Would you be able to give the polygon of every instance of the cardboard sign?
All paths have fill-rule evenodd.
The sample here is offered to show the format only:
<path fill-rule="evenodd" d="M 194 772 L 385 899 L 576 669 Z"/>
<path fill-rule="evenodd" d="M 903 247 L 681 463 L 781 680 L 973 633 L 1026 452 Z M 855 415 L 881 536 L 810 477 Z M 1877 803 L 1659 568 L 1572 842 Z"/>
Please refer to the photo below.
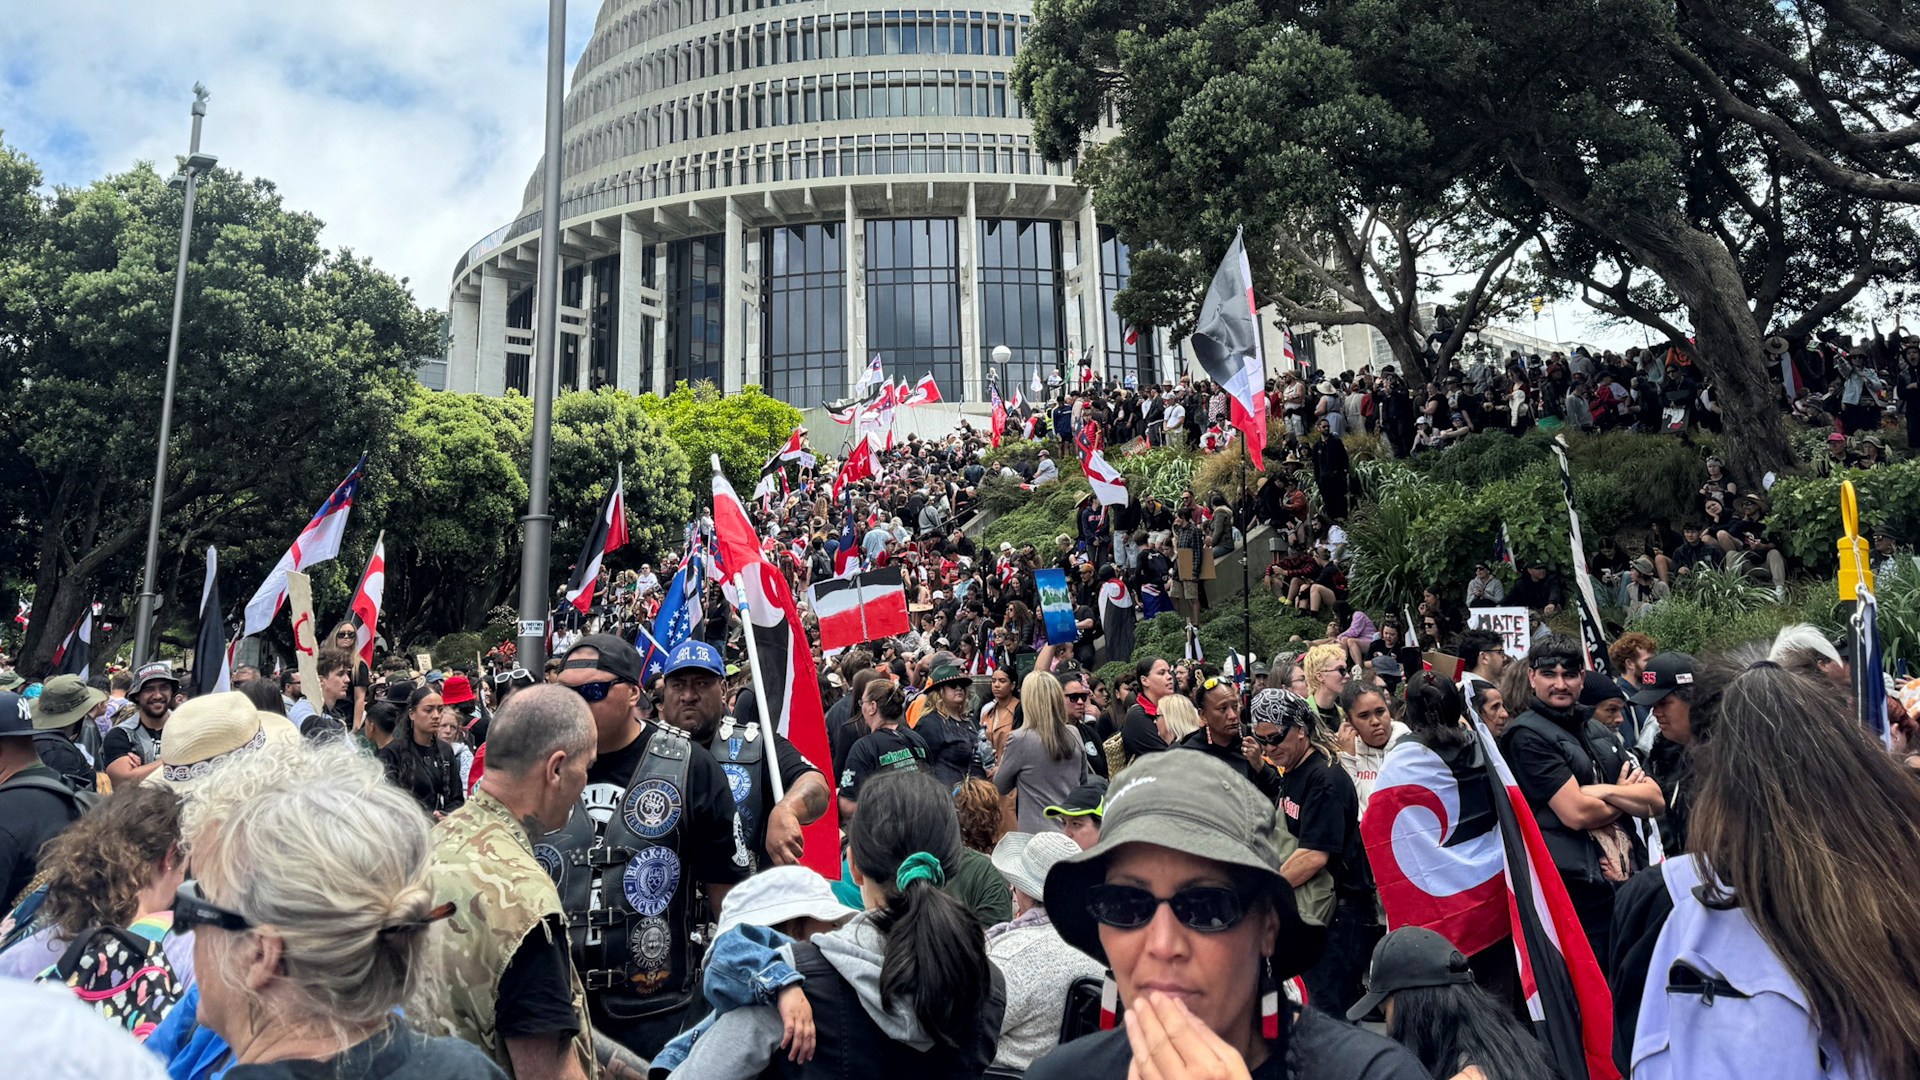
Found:
<path fill-rule="evenodd" d="M 310 577 L 303 572 L 291 571 L 287 573 L 287 596 L 293 627 L 294 650 L 303 693 L 316 712 L 325 712 L 317 669 L 318 642 L 312 607 Z"/>
<path fill-rule="evenodd" d="M 1509 657 L 1524 659 L 1532 642 L 1528 609 L 1524 607 L 1483 607 L 1471 609 L 1469 623 L 1472 628 L 1490 631 L 1501 636 L 1503 643 L 1503 650 Z"/>
<path fill-rule="evenodd" d="M 1074 616 L 1064 569 L 1037 569 L 1033 573 L 1038 592 L 1046 639 L 1051 644 L 1065 644 L 1077 641 L 1079 635 Z"/>
<path fill-rule="evenodd" d="M 1448 654 L 1428 651 L 1422 654 L 1422 659 L 1435 673 L 1455 682 L 1459 680 L 1465 669 L 1465 662 L 1461 658 Z"/>
<path fill-rule="evenodd" d="M 427 672 L 433 669 L 432 657 L 427 653 L 416 653 L 414 656 L 414 662 L 417 669 L 423 675 Z"/>

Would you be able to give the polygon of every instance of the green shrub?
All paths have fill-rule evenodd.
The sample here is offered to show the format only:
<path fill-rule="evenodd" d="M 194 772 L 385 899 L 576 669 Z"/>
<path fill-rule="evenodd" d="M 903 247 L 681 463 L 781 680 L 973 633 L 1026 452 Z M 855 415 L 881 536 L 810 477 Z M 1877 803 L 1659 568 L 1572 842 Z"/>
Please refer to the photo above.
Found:
<path fill-rule="evenodd" d="M 481 635 L 471 631 L 462 631 L 444 636 L 436 643 L 431 651 L 435 666 L 444 667 L 465 663 L 470 665 L 486 648 Z"/>
<path fill-rule="evenodd" d="M 1012 489 L 1019 497 L 1004 514 L 986 528 L 983 539 L 991 549 L 1003 541 L 1012 543 L 1016 548 L 1029 543 L 1042 550 L 1050 550 L 1055 537 L 1062 533 L 1077 535 L 1075 513 L 1078 502 L 1092 491 L 1084 476 L 1076 472 L 1031 491 L 1020 489 L 1017 482 L 1012 482 Z"/>
<path fill-rule="evenodd" d="M 1387 461 L 1395 461 L 1391 445 L 1382 435 L 1354 430 L 1342 437 L 1352 463 Z"/>
<path fill-rule="evenodd" d="M 1676 523 L 1694 515 L 1699 503 L 1698 489 L 1706 478 L 1705 460 L 1711 445 L 1703 442 L 1685 443 L 1674 437 L 1623 432 L 1592 434 L 1571 433 L 1567 436 L 1569 465 L 1576 482 L 1576 499 L 1585 515 L 1587 509 L 1582 498 L 1581 477 L 1606 476 L 1617 482 L 1627 498 L 1620 519 L 1644 522 L 1655 518 Z M 1597 536 L 1594 527 L 1586 530 L 1588 537 Z"/>
<path fill-rule="evenodd" d="M 1141 454 L 1131 456 L 1111 455 L 1107 461 L 1128 478 L 1130 491 L 1139 498 L 1155 497 L 1171 503 L 1190 485 L 1198 453 L 1190 449 L 1167 446 L 1153 449 Z"/>
<path fill-rule="evenodd" d="M 1728 617 L 1739 616 L 1777 603 L 1770 587 L 1757 584 L 1746 570 L 1709 567 L 1701 567 L 1682 577 L 1679 590 L 1683 598 L 1710 614 Z"/>
<path fill-rule="evenodd" d="M 1102 665 L 1095 671 L 1095 677 L 1107 684 L 1110 688 L 1116 685 L 1119 679 L 1133 673 L 1134 665 L 1131 660 L 1115 660 Z"/>
<path fill-rule="evenodd" d="M 1863 469 L 1842 469 L 1827 477 L 1782 476 L 1768 494 L 1771 504 L 1767 525 L 1790 562 L 1815 573 L 1830 573 L 1838 566 L 1837 543 L 1842 534 L 1840 512 L 1840 481 L 1852 480 L 1859 500 L 1861 535 L 1868 536 L 1876 523 L 1884 523 L 1900 537 L 1914 537 L 1920 530 L 1920 460 Z"/>
<path fill-rule="evenodd" d="M 1317 616 L 1299 613 L 1287 607 L 1266 590 L 1257 588 L 1246 606 L 1237 599 L 1204 610 L 1199 624 L 1200 636 L 1207 663 L 1219 664 L 1231 649 L 1246 653 L 1248 640 L 1246 616 L 1249 608 L 1252 616 L 1251 647 L 1254 655 L 1247 659 L 1270 657 L 1294 635 L 1307 639 L 1324 636 L 1328 615 Z M 1182 653 L 1176 652 L 1170 655 L 1176 659 Z"/>
<path fill-rule="evenodd" d="M 1479 432 L 1460 439 L 1440 452 L 1423 453 L 1412 459 L 1415 468 L 1437 482 L 1454 482 L 1473 488 L 1504 476 L 1514 476 L 1532 465 L 1552 459 L 1547 434 L 1535 429 L 1518 438 L 1501 431 Z"/>
<path fill-rule="evenodd" d="M 1006 476 L 995 473 L 984 477 L 977 490 L 979 502 L 986 509 L 998 514 L 1005 514 L 1030 502 L 1032 492 L 1021 487 L 1022 481 L 1015 477 Z"/>

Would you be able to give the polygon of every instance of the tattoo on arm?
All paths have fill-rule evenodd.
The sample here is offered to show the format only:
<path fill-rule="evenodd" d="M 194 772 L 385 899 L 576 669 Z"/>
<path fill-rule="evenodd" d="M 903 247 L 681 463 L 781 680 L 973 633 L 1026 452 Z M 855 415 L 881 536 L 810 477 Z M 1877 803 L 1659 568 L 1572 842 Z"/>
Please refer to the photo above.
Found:
<path fill-rule="evenodd" d="M 600 1066 L 603 1080 L 646 1080 L 649 1067 L 648 1062 L 597 1030 L 593 1034 L 593 1049 L 596 1060 Z"/>
<path fill-rule="evenodd" d="M 827 809 L 828 789 L 821 775 L 815 771 L 802 776 L 788 793 L 787 800 L 798 804 L 795 809 L 800 820 L 805 823 L 817 820 Z"/>

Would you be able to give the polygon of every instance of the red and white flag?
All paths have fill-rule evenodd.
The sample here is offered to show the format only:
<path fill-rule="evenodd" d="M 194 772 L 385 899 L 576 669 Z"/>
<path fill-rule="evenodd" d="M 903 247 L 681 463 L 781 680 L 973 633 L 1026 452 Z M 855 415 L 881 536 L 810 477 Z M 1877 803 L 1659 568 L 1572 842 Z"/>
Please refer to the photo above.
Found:
<path fill-rule="evenodd" d="M 1231 423 L 1242 432 L 1254 468 L 1263 468 L 1262 453 L 1267 440 L 1265 383 L 1266 377 L 1251 272 L 1240 229 L 1220 265 L 1204 299 L 1192 343 L 1196 355 L 1209 378 L 1229 394 Z"/>
<path fill-rule="evenodd" d="M 905 593 L 898 574 L 880 574 L 881 580 L 869 581 L 863 572 L 815 582 L 809 591 L 809 604 L 819 620 L 820 646 L 823 650 L 839 649 L 867 641 L 905 633 L 910 629 Z"/>
<path fill-rule="evenodd" d="M 942 398 L 933 374 L 930 372 L 919 381 L 914 392 L 908 399 L 906 403 L 910 406 L 941 402 Z"/>
<path fill-rule="evenodd" d="M 371 668 L 384 588 L 384 529 L 376 540 L 365 569 L 350 603 L 350 611 L 356 634 L 356 655 Z"/>
<path fill-rule="evenodd" d="M 812 764 L 827 763 L 821 771 L 829 787 L 826 809 L 820 818 L 803 827 L 803 864 L 827 876 L 840 874 L 840 836 L 829 743 L 811 650 L 790 587 L 777 568 L 760 556 L 758 541 L 745 508 L 719 468 L 718 455 L 713 455 L 713 515 L 717 549 L 740 587 L 742 619 L 753 636 L 761 686 L 765 691 L 766 716 L 776 718 L 776 729 Z M 779 754 L 771 752 L 764 755 L 769 768 L 774 768 Z"/>
<path fill-rule="evenodd" d="M 23 600 L 19 600 L 15 623 L 24 627 L 29 624 L 31 612 L 31 604 L 27 601 Z"/>
<path fill-rule="evenodd" d="M 595 585 L 605 555 L 617 550 L 627 542 L 628 534 L 624 510 L 623 469 L 617 465 L 614 485 L 603 500 L 600 511 L 587 535 L 565 593 L 566 601 L 584 614 L 591 608 Z"/>
<path fill-rule="evenodd" d="M 1122 474 L 1107 463 L 1101 451 L 1097 449 L 1090 449 L 1083 456 L 1082 465 L 1094 494 L 1102 505 L 1126 505 L 1129 501 L 1129 494 Z"/>
<path fill-rule="evenodd" d="M 358 485 L 363 475 L 367 457 L 364 453 L 357 463 L 316 512 L 249 601 L 246 608 L 243 635 L 257 634 L 271 623 L 286 595 L 286 574 L 304 570 L 337 556 Z"/>
<path fill-rule="evenodd" d="M 831 482 L 830 497 L 835 500 L 840 499 L 846 488 L 853 483 L 870 478 L 876 474 L 875 453 L 872 448 L 871 435 L 863 435 L 850 452 Z"/>

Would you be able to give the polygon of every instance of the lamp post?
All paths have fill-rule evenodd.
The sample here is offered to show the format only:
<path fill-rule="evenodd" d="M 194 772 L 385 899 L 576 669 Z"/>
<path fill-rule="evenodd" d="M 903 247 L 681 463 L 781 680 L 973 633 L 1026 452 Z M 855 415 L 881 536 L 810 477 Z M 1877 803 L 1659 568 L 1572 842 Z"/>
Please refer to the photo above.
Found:
<path fill-rule="evenodd" d="M 565 70 L 566 0 L 549 0 L 549 27 L 542 191 L 542 213 L 537 270 L 534 358 L 531 385 L 533 402 L 528 507 L 522 520 L 523 538 L 516 660 L 529 670 L 539 670 L 544 663 L 550 599 L 547 590 L 553 524 L 548 497 L 560 277 L 561 151 Z"/>
<path fill-rule="evenodd" d="M 1012 357 L 1012 350 L 1003 344 L 994 347 L 991 352 L 992 360 L 996 368 L 996 384 L 1004 388 L 1006 377 L 1006 367 Z"/>
<path fill-rule="evenodd" d="M 202 84 L 195 83 L 189 154 L 181 171 L 169 183 L 184 183 L 184 199 L 166 370 L 158 433 L 155 469 L 141 591 L 137 597 L 133 659 L 136 666 L 150 659 L 152 624 L 159 597 L 157 590 L 159 543 L 169 452 L 169 441 L 191 233 L 198 177 L 214 168 L 218 158 L 200 151 L 201 130 L 209 94 Z"/>

